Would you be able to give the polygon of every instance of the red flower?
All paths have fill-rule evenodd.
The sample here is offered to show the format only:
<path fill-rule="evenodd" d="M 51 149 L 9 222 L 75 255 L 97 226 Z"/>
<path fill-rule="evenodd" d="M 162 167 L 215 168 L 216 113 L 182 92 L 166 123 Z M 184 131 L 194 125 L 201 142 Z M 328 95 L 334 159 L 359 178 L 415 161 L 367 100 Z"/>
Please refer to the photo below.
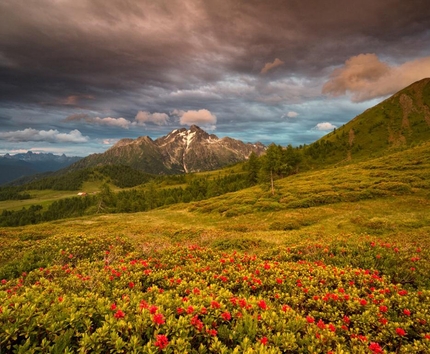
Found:
<path fill-rule="evenodd" d="M 116 318 L 119 319 L 124 317 L 125 315 L 123 311 L 119 310 L 114 314 L 115 319 Z"/>
<path fill-rule="evenodd" d="M 231 314 L 227 311 L 223 313 L 222 313 L 221 317 L 226 321 L 229 321 L 231 318 Z"/>
<path fill-rule="evenodd" d="M 344 323 L 349 325 L 350 323 L 350 318 L 349 317 L 345 315 L 343 318 L 343 321 Z"/>
<path fill-rule="evenodd" d="M 260 300 L 258 303 L 258 306 L 263 310 L 267 310 L 268 308 L 266 302 L 264 300 Z"/>
<path fill-rule="evenodd" d="M 402 296 L 408 295 L 406 294 L 408 293 L 407 290 L 401 290 L 397 292 L 399 293 L 398 294 Z"/>
<path fill-rule="evenodd" d="M 382 317 L 382 318 L 379 319 L 379 322 L 384 325 L 385 325 L 389 322 L 388 321 L 387 319 Z"/>
<path fill-rule="evenodd" d="M 155 324 L 157 325 L 161 325 L 165 323 L 165 319 L 163 315 L 164 314 L 155 314 L 152 319 Z"/>
<path fill-rule="evenodd" d="M 158 308 L 157 306 L 153 305 L 152 304 L 149 308 L 149 310 L 151 314 L 155 314 L 157 312 Z"/>
<path fill-rule="evenodd" d="M 332 332 L 335 332 L 336 331 L 336 327 L 332 324 L 331 323 L 327 326 L 329 326 L 329 330 Z"/>
<path fill-rule="evenodd" d="M 382 353 L 383 353 L 383 349 L 382 348 L 378 343 L 372 342 L 371 342 L 369 346 L 369 348 L 372 352 L 373 353 L 377 354 Z"/>
<path fill-rule="evenodd" d="M 198 319 L 198 315 L 195 315 L 195 316 L 191 318 L 190 322 L 197 330 L 201 331 L 203 327 L 203 322 Z"/>
<path fill-rule="evenodd" d="M 388 311 L 388 307 L 384 305 L 381 305 L 379 308 L 380 312 L 383 312 L 384 313 Z"/>
<path fill-rule="evenodd" d="M 283 280 L 279 278 L 277 278 L 276 281 L 278 284 L 282 284 L 283 282 Z"/>
<path fill-rule="evenodd" d="M 361 299 L 360 302 L 361 305 L 363 306 L 367 305 L 367 301 L 365 299 Z"/>
<path fill-rule="evenodd" d="M 290 307 L 287 305 L 283 305 L 282 308 L 283 313 L 284 312 L 288 311 Z"/>
<path fill-rule="evenodd" d="M 188 315 L 189 314 L 191 314 L 195 311 L 194 310 L 193 306 L 189 306 L 186 311 Z"/>
<path fill-rule="evenodd" d="M 320 329 L 324 329 L 325 327 L 325 326 L 324 322 L 320 319 L 317 324 L 317 325 Z"/>
<path fill-rule="evenodd" d="M 212 301 L 211 303 L 211 307 L 215 309 L 216 309 L 220 308 L 220 304 L 216 301 Z"/>
<path fill-rule="evenodd" d="M 207 333 L 212 336 L 216 336 L 217 334 L 217 333 L 216 329 L 209 329 L 208 328 Z"/>
<path fill-rule="evenodd" d="M 130 289 L 134 288 L 135 285 L 134 282 L 129 282 L 129 287 Z"/>
<path fill-rule="evenodd" d="M 313 317 L 311 316 L 307 316 L 306 319 L 307 322 L 310 323 L 314 323 L 315 321 Z"/>
<path fill-rule="evenodd" d="M 402 336 L 406 335 L 406 331 L 404 329 L 400 328 L 396 328 L 396 331 L 397 335 Z"/>
<path fill-rule="evenodd" d="M 404 315 L 409 316 L 410 316 L 411 313 L 410 310 L 406 309 L 404 309 L 403 312 Z"/>
<path fill-rule="evenodd" d="M 367 340 L 366 336 L 362 335 L 358 335 L 358 338 L 363 342 L 367 342 Z"/>
<path fill-rule="evenodd" d="M 268 341 L 268 338 L 267 337 L 263 337 L 260 339 L 260 343 L 264 345 L 267 345 Z"/>
<path fill-rule="evenodd" d="M 161 350 L 165 348 L 168 344 L 169 343 L 168 338 L 164 335 L 157 335 L 156 338 L 156 340 L 154 344 L 157 347 Z"/>

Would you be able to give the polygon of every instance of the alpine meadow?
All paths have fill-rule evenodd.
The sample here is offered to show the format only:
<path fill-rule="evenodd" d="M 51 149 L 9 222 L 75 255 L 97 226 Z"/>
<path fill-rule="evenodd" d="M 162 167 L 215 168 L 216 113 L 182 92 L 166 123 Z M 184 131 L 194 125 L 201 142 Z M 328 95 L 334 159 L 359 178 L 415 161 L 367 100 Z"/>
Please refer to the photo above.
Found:
<path fill-rule="evenodd" d="M 0 353 L 382 353 L 430 353 L 430 79 L 424 79 L 407 87 L 311 144 L 298 147 L 242 143 L 229 137 L 221 139 L 193 125 L 156 140 L 145 137 L 122 140 L 104 153 L 91 155 L 59 171 L 19 180 L 0 189 Z"/>

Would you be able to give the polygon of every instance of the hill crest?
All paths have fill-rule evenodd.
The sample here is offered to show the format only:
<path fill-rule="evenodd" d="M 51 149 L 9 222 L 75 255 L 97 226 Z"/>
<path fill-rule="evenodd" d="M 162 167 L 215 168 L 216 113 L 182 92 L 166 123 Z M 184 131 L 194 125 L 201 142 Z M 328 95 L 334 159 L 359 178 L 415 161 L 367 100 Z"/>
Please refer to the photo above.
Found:
<path fill-rule="evenodd" d="M 426 78 L 412 84 L 376 105 L 366 110 L 347 123 L 308 146 L 307 151 L 317 162 L 328 163 L 346 162 L 384 155 L 388 150 L 401 149 L 429 140 L 430 136 L 430 78 Z"/>

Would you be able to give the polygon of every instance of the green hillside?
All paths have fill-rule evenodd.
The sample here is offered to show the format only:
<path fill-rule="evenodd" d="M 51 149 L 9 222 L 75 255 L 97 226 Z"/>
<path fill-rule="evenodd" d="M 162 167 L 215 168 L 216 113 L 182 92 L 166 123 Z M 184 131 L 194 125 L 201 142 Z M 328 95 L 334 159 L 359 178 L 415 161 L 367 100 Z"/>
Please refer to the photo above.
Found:
<path fill-rule="evenodd" d="M 397 149 L 402 149 L 424 141 L 428 141 L 430 136 L 430 79 L 428 78 L 417 82 L 400 91 L 384 101 L 359 115 L 346 124 L 307 147 L 307 154 L 312 157 L 316 163 L 334 163 L 355 161 L 383 155 Z"/>

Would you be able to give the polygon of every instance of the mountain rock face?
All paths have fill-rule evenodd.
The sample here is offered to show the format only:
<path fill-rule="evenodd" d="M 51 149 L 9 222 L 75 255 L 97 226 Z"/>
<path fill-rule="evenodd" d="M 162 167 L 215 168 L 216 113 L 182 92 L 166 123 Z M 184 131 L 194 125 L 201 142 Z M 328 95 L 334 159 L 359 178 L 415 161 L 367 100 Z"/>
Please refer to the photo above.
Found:
<path fill-rule="evenodd" d="M 119 164 L 128 165 L 136 169 L 155 174 L 177 174 L 195 172 L 218 169 L 227 165 L 246 160 L 253 151 L 259 156 L 265 151 L 265 147 L 260 143 L 252 144 L 226 137 L 221 139 L 215 135 L 209 134 L 193 124 L 188 130 L 184 128 L 175 130 L 167 135 L 154 140 L 147 136 L 140 137 L 135 140 L 131 139 L 122 139 L 112 147 L 102 154 L 94 154 L 87 157 L 70 166 L 70 169 L 78 169 L 107 164 Z"/>
<path fill-rule="evenodd" d="M 6 154 L 0 158 L 0 168 L 1 172 L 0 177 L 0 185 L 7 183 L 19 178 L 49 171 L 56 171 L 67 167 L 82 158 L 80 157 L 69 157 L 65 155 L 55 155 L 51 153 L 34 153 L 29 151 L 26 153 L 21 153 L 13 155 Z"/>

